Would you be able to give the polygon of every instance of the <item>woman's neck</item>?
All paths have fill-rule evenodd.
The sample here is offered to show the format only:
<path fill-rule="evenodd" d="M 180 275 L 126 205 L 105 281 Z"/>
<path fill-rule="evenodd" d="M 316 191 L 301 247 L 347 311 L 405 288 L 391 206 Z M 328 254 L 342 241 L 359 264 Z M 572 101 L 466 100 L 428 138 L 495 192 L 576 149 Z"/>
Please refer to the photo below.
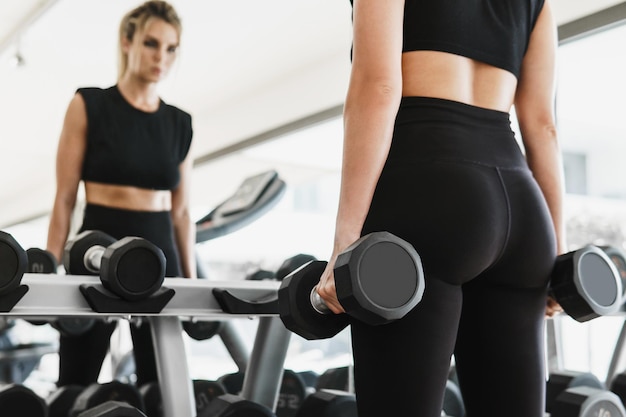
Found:
<path fill-rule="evenodd" d="M 139 109 L 150 112 L 158 110 L 160 103 L 160 98 L 155 83 L 142 83 L 134 82 L 128 78 L 121 78 L 117 84 L 118 90 L 131 105 Z"/>

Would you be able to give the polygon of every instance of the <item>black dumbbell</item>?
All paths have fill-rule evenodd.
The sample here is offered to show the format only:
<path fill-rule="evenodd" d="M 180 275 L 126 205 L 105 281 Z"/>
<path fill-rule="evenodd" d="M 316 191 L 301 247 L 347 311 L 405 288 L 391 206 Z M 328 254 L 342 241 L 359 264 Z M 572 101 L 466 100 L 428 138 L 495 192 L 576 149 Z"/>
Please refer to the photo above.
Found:
<path fill-rule="evenodd" d="M 30 389 L 22 385 L 16 384 L 10 384 L 0 387 L 0 414 L 4 416 L 17 416 L 40 417 L 48 417 L 48 409 L 47 405 L 43 399 Z"/>
<path fill-rule="evenodd" d="M 38 248 L 30 248 L 26 250 L 28 262 L 28 267 L 27 269 L 29 273 L 34 273 L 53 274 L 57 272 L 58 264 L 56 258 L 53 254 L 46 250 Z"/>
<path fill-rule="evenodd" d="M 46 399 L 49 412 L 48 417 L 68 417 L 76 399 L 84 389 L 84 387 L 80 385 L 66 385 L 58 388 L 49 395 Z"/>
<path fill-rule="evenodd" d="M 305 400 L 295 416 L 296 417 L 357 417 L 357 408 L 355 395 L 344 391 L 327 389 L 322 389 L 308 396 Z"/>
<path fill-rule="evenodd" d="M 14 238 L 8 233 L 0 231 L 0 266 L 0 294 L 6 294 L 16 289 L 20 284 L 23 276 L 27 269 L 28 263 L 26 252 Z"/>
<path fill-rule="evenodd" d="M 566 314 L 580 322 L 587 321 L 597 317 L 614 313 L 618 311 L 622 304 L 622 280 L 615 264 L 609 257 L 605 251 L 598 247 L 592 245 L 588 245 L 580 249 L 558 256 L 551 276 L 550 291 L 552 295 L 561 306 Z"/>
<path fill-rule="evenodd" d="M 282 282 L 278 292 L 280 317 L 287 328 L 293 332 L 309 340 L 333 337 L 348 325 L 348 315 L 364 322 L 374 325 L 387 323 L 399 319 L 415 307 L 421 299 L 425 286 L 420 257 L 409 243 L 387 232 L 375 232 L 360 238 L 338 256 L 334 269 L 337 296 L 347 315 L 332 315 L 321 298 L 314 289 L 328 263 L 321 261 L 312 261 L 288 275 Z"/>
<path fill-rule="evenodd" d="M 219 381 L 203 380 L 192 380 L 196 408 L 196 412 L 199 416 L 203 411 L 214 399 L 226 393 L 225 387 Z M 156 381 L 142 385 L 139 389 L 143 399 L 146 408 L 145 410 L 148 417 L 163 417 L 163 407 L 161 394 L 159 385 Z"/>
<path fill-rule="evenodd" d="M 147 240 L 137 237 L 126 237 L 117 241 L 109 235 L 99 231 L 85 231 L 66 243 L 64 252 L 63 263 L 67 272 L 74 275 L 90 275 L 99 274 L 103 286 L 125 300 L 130 301 L 140 300 L 148 297 L 158 290 L 164 281 L 165 271 L 165 257 L 161 249 Z"/>
<path fill-rule="evenodd" d="M 145 414 L 136 408 L 125 403 L 111 400 L 98 405 L 81 413 L 78 417 L 146 417 Z"/>
<path fill-rule="evenodd" d="M 564 391 L 570 388 L 584 386 L 591 387 L 603 390 L 606 389 L 605 384 L 601 381 L 593 373 L 568 370 L 551 372 L 546 383 L 546 412 L 551 413 L 552 409 L 557 397 Z"/>
<path fill-rule="evenodd" d="M 274 413 L 268 408 L 262 405 L 249 400 L 244 399 L 236 395 L 227 393 L 216 398 L 196 417 L 276 417 Z"/>
<path fill-rule="evenodd" d="M 293 417 L 308 394 L 307 386 L 301 376 L 297 373 L 289 369 L 285 369 L 283 375 L 279 392 L 279 396 L 275 410 L 276 417 Z M 244 372 L 236 372 L 221 376 L 217 381 L 225 387 L 227 393 L 238 395 L 242 389 L 245 376 Z"/>
<path fill-rule="evenodd" d="M 577 386 L 579 387 L 569 388 L 557 396 L 556 400 L 551 409 L 550 417 L 594 417 L 598 416 L 603 417 L 626 417 L 626 411 L 620 399 L 615 393 L 597 388 L 585 386 Z"/>
<path fill-rule="evenodd" d="M 88 386 L 76 397 L 70 410 L 69 417 L 76 417 L 87 410 L 109 401 L 123 402 L 139 410 L 143 411 L 145 408 L 142 397 L 138 389 L 133 385 L 114 380 L 107 383 L 93 383 Z"/>

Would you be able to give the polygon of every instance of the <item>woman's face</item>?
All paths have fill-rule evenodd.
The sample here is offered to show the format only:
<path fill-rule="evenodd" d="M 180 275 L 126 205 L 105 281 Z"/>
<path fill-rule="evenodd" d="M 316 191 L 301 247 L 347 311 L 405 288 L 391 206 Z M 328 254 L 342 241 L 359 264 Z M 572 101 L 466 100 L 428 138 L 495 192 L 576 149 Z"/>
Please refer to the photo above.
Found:
<path fill-rule="evenodd" d="M 161 19 L 153 18 L 147 21 L 144 30 L 138 30 L 131 41 L 125 40 L 123 45 L 124 51 L 128 57 L 128 65 L 127 72 L 146 82 L 157 82 L 163 79 L 169 71 L 176 58 L 179 42 L 179 35 L 175 27 Z"/>

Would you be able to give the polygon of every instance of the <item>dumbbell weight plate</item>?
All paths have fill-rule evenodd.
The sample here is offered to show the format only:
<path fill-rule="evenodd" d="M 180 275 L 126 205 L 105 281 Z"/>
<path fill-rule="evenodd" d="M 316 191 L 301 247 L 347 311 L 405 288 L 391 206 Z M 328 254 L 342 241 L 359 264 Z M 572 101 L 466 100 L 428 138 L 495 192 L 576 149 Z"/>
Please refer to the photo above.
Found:
<path fill-rule="evenodd" d="M 590 387 L 580 386 L 581 387 L 569 388 L 558 396 L 552 410 L 551 417 L 569 417 L 573 416 L 580 417 L 626 417 L 626 411 L 618 396 L 609 391 L 599 389 Z"/>
<path fill-rule="evenodd" d="M 10 384 L 0 388 L 0 413 L 4 416 L 17 416 L 40 417 L 48 417 L 48 409 L 45 401 L 30 389 L 22 385 Z"/>
<path fill-rule="evenodd" d="M 306 398 L 295 417 L 357 417 L 357 411 L 355 395 L 343 391 L 335 390 L 323 389 L 310 395 Z M 390 411 L 394 408 L 391 406 Z"/>
<path fill-rule="evenodd" d="M 353 317 L 372 325 L 382 324 L 402 318 L 419 303 L 422 297 L 425 285 L 420 257 L 409 243 L 388 232 L 374 232 L 360 238 L 339 255 L 334 267 L 335 282 L 338 300 L 347 312 Z"/>
<path fill-rule="evenodd" d="M 57 269 L 57 262 L 55 257 L 48 251 L 37 248 L 30 248 L 26 251 L 28 262 L 28 273 L 38 273 L 49 274 L 56 273 Z"/>
<path fill-rule="evenodd" d="M 125 237 L 107 247 L 102 257 L 100 275 L 103 286 L 127 301 L 134 301 L 147 298 L 159 289 L 164 282 L 165 270 L 165 257 L 161 249 L 147 240 L 136 237 Z"/>
<path fill-rule="evenodd" d="M 123 402 L 143 411 L 144 407 L 143 401 L 138 389 L 134 385 L 126 384 L 116 380 L 102 384 L 94 383 L 85 388 L 76 399 L 70 413 L 70 417 L 75 417 L 84 411 L 111 400 Z"/>
<path fill-rule="evenodd" d="M 623 250 L 617 247 L 613 246 L 600 246 L 599 248 L 603 250 L 614 264 L 618 272 L 621 279 L 623 294 L 623 302 L 626 294 L 626 255 Z"/>
<path fill-rule="evenodd" d="M 584 322 L 597 317 L 614 313 L 620 308 L 622 297 L 622 286 L 618 271 L 606 253 L 597 247 L 589 245 L 578 250 L 561 255 L 557 258 L 552 275 L 551 290 L 555 298 L 569 316 L 580 322 Z"/>
<path fill-rule="evenodd" d="M 232 394 L 225 394 L 214 399 L 202 413 L 198 414 L 198 417 L 275 417 L 272 411 L 263 405 L 247 400 Z"/>
<path fill-rule="evenodd" d="M 66 385 L 61 387 L 60 387 L 47 397 L 46 402 L 48 406 L 49 413 L 48 417 L 68 417 L 71 409 L 75 400 L 84 389 L 84 387 L 79 385 Z"/>
<path fill-rule="evenodd" d="M 0 294 L 8 293 L 18 287 L 25 272 L 26 272 L 28 263 L 26 252 L 10 234 L 0 231 L 0 266 Z"/>

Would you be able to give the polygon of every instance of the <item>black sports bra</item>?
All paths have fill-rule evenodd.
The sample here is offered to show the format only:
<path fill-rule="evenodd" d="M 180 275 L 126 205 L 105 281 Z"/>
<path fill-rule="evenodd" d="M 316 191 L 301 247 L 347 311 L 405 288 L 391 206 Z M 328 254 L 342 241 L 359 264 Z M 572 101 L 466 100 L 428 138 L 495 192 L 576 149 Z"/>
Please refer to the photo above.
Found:
<path fill-rule="evenodd" d="M 528 47 L 530 36 L 545 0 L 405 0 L 403 35 L 403 52 L 426 50 L 448 52 L 480 61 L 508 71 L 519 77 L 522 61 Z"/>

